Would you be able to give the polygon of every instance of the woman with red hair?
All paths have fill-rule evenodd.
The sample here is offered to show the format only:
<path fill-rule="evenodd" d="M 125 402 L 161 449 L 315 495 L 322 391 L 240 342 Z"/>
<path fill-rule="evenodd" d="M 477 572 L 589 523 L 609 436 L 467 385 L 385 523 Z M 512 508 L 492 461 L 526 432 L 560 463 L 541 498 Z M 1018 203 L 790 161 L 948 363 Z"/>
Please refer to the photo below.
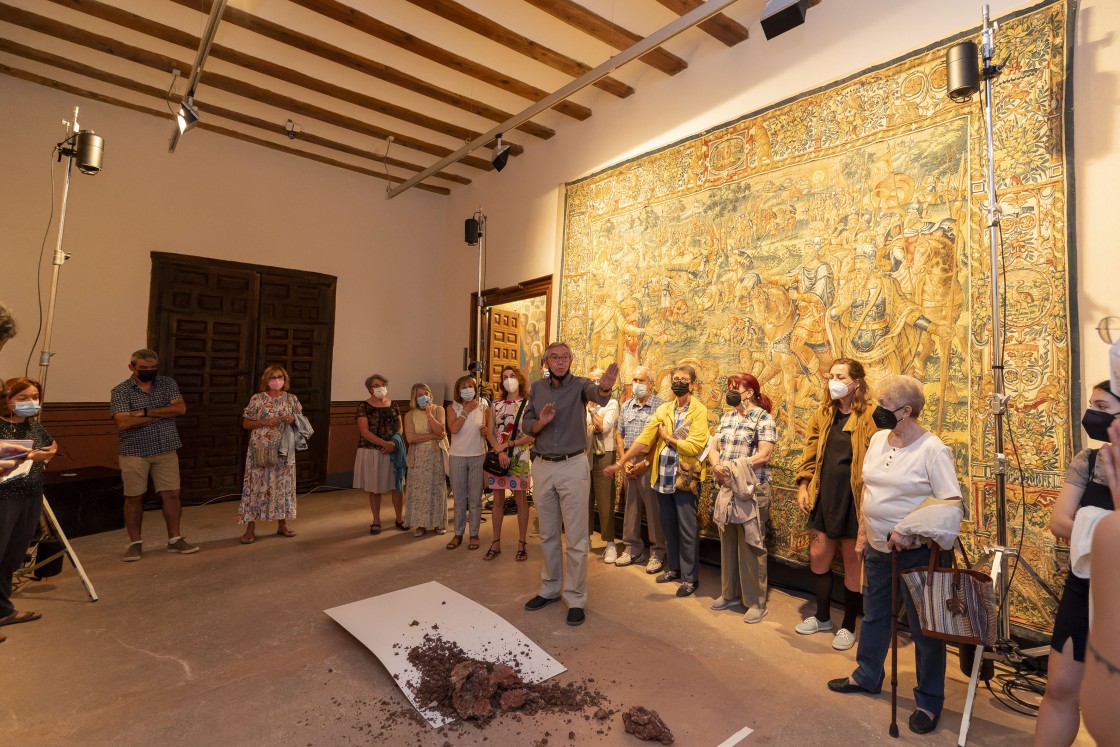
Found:
<path fill-rule="evenodd" d="M 776 426 L 770 411 L 773 403 L 761 392 L 757 377 L 744 372 L 728 377 L 725 410 L 715 434 L 710 457 L 716 482 L 723 487 L 731 484 L 734 471 L 749 467 L 757 481 L 750 496 L 754 505 L 740 494 L 717 504 L 716 521 L 719 528 L 721 551 L 721 596 L 710 605 L 714 611 L 741 606 L 747 607 L 744 623 L 759 623 L 767 615 L 767 553 L 765 547 L 765 535 L 771 496 L 771 472 L 768 464 L 776 442 Z"/>

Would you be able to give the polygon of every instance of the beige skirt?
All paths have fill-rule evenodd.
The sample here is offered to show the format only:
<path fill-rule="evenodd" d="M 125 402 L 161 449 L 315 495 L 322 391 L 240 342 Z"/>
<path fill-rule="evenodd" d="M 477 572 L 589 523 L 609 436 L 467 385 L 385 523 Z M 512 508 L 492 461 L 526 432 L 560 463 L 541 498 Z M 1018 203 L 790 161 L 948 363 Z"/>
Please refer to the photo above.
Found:
<path fill-rule="evenodd" d="M 353 488 L 363 490 L 370 493 L 386 493 L 395 490 L 395 474 L 391 455 L 371 448 L 358 448 L 356 454 L 353 479 Z"/>

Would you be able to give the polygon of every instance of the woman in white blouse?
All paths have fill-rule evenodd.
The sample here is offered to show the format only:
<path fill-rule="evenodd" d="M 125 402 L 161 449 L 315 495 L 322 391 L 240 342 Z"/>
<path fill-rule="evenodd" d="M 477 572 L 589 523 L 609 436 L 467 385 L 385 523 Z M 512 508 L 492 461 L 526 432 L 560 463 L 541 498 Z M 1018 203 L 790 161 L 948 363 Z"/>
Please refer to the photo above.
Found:
<path fill-rule="evenodd" d="M 829 689 L 842 693 L 879 693 L 885 677 L 884 663 L 890 644 L 892 584 L 891 553 L 898 550 L 898 571 L 929 564 L 931 548 L 898 538 L 893 529 L 926 499 L 960 500 L 961 493 L 951 449 L 917 421 L 926 401 L 921 382 L 910 376 L 889 376 L 878 385 L 879 396 L 874 418 L 881 430 L 871 438 L 863 465 L 864 494 L 856 551 L 864 563 L 864 617 L 860 628 L 856 659 L 858 666 L 851 676 L 829 681 Z M 911 638 L 915 647 L 917 684 L 913 692 L 917 708 L 909 718 L 909 728 L 920 735 L 935 730 L 943 706 L 946 655 L 944 641 L 924 636 L 917 623 L 918 617 L 913 601 L 900 580 L 898 590 L 907 606 Z"/>
<path fill-rule="evenodd" d="M 490 413 L 486 401 L 479 399 L 475 380 L 470 376 L 462 376 L 456 381 L 453 391 L 453 402 L 448 410 L 447 427 L 452 436 L 449 452 L 451 478 L 455 515 L 454 537 L 445 547 L 450 550 L 459 546 L 467 529 L 467 516 L 469 511 L 470 529 L 468 549 L 474 550 L 479 548 L 479 530 L 481 519 L 481 498 L 484 480 L 483 467 L 486 450 L 484 437 L 490 427 Z"/>

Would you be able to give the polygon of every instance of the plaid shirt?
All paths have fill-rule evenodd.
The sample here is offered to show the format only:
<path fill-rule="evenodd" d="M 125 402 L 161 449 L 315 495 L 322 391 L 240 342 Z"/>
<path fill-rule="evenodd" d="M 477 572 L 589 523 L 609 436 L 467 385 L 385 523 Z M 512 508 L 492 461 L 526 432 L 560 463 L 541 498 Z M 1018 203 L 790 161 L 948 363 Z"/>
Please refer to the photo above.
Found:
<path fill-rule="evenodd" d="M 772 416 L 760 407 L 755 407 L 745 415 L 740 415 L 737 409 L 730 409 L 724 413 L 716 432 L 721 464 L 726 463 L 736 458 L 753 456 L 757 453 L 759 441 L 776 442 L 776 427 Z M 756 476 L 760 482 L 771 482 L 771 468 L 767 465 L 755 468 Z"/>
<path fill-rule="evenodd" d="M 679 454 L 675 448 L 667 444 L 662 449 L 659 460 L 657 482 L 654 486 L 655 491 L 668 496 L 676 492 L 675 478 L 679 462 Z M 674 433 L 678 432 L 686 420 L 688 409 L 676 411 Z"/>
<path fill-rule="evenodd" d="M 629 449 L 647 424 L 658 407 L 665 401 L 655 393 L 649 395 L 644 406 L 639 404 L 637 398 L 633 397 L 622 404 L 620 413 L 615 430 L 622 437 L 624 449 Z"/>
<path fill-rule="evenodd" d="M 150 457 L 176 450 L 183 447 L 177 431 L 175 418 L 161 418 L 151 423 L 118 432 L 119 441 L 118 452 L 122 455 Z M 143 391 L 133 376 L 114 387 L 111 392 L 111 416 L 121 413 L 168 406 L 172 401 L 183 398 L 175 382 L 171 377 L 157 376 L 149 392 Z"/>

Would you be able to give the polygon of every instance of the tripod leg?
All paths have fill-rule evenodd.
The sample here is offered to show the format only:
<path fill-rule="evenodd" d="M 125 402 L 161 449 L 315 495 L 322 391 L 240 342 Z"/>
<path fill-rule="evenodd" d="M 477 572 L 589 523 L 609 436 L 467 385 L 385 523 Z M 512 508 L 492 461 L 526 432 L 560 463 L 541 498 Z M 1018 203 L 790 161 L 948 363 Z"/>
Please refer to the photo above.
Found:
<path fill-rule="evenodd" d="M 961 728 L 958 739 L 958 747 L 965 747 L 977 686 L 983 660 L 984 645 L 976 645 L 972 671 L 967 692 L 966 701 L 963 708 Z"/>
<path fill-rule="evenodd" d="M 43 496 L 43 511 L 51 528 L 55 535 L 65 548 L 65 552 L 78 574 L 92 602 L 98 601 L 98 597 L 94 588 L 81 563 L 60 526 L 46 497 Z"/>
<path fill-rule="evenodd" d="M 899 609 L 898 608 L 898 587 L 899 581 L 898 558 L 898 550 L 893 550 L 891 554 L 892 571 L 891 578 L 891 656 L 892 660 L 891 685 L 892 692 L 891 703 L 891 723 L 889 729 L 889 735 L 894 738 L 898 738 L 899 732 L 897 721 L 897 706 L 898 672 L 897 649 L 898 645 L 897 634 Z"/>

